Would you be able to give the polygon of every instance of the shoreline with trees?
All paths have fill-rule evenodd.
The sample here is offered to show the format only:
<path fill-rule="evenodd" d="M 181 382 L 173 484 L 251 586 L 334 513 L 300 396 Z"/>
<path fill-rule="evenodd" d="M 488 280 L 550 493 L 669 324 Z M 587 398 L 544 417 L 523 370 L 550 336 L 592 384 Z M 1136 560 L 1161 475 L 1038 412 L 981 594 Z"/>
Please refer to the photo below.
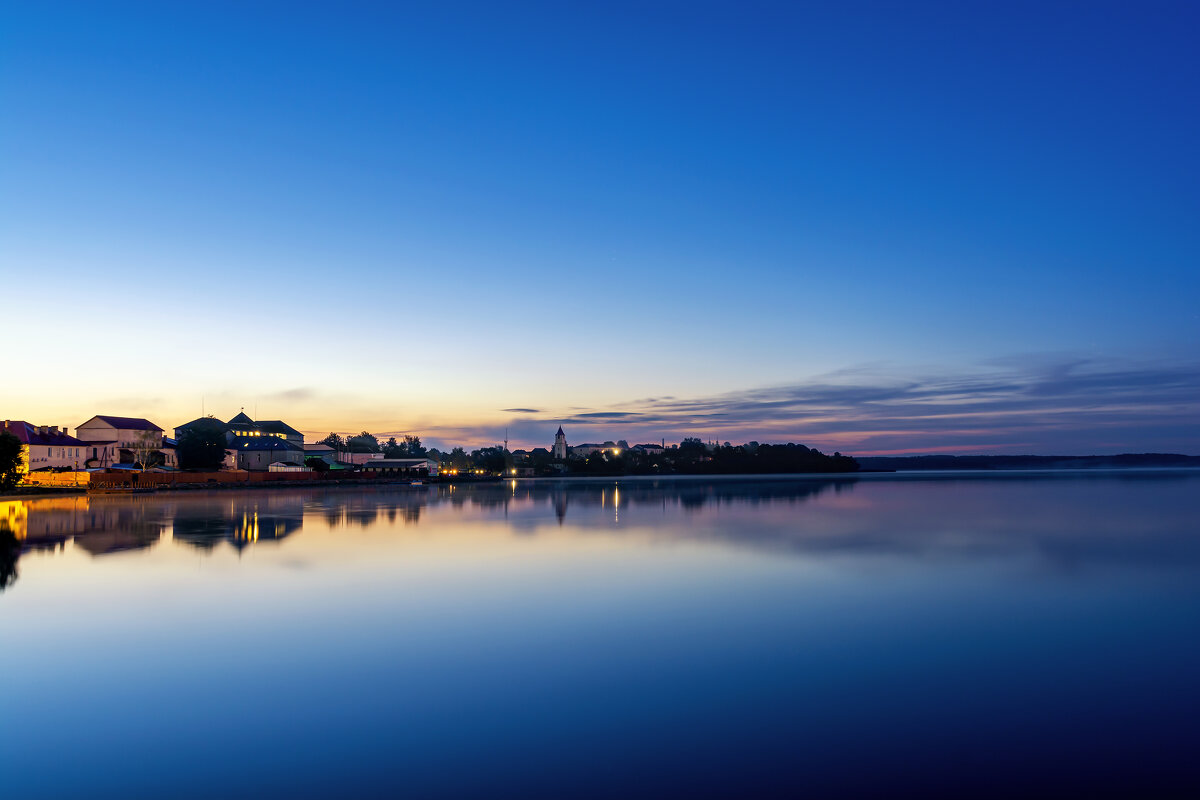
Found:
<path fill-rule="evenodd" d="M 419 436 L 406 434 L 401 441 L 393 437 L 382 443 L 377 436 L 365 431 L 353 437 L 331 433 L 317 442 L 332 448 L 336 453 L 378 454 L 385 458 L 428 458 L 437 462 L 442 471 L 481 471 L 486 474 L 507 477 L 549 477 L 614 475 L 674 475 L 845 473 L 858 471 L 860 467 L 856 459 L 837 453 L 827 455 L 801 444 L 706 444 L 698 438 L 688 437 L 678 444 L 648 452 L 621 442 L 593 448 L 583 456 L 569 453 L 567 458 L 557 458 L 546 448 L 511 451 L 499 446 L 484 447 L 469 451 L 459 445 L 446 451 L 424 447 Z"/>

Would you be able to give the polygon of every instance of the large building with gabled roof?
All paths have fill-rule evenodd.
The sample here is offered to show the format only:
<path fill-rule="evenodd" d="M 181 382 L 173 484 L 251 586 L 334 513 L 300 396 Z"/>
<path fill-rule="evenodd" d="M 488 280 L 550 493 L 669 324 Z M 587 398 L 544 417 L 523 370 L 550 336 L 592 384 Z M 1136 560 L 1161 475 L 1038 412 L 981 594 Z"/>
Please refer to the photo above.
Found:
<path fill-rule="evenodd" d="M 175 428 L 175 439 L 179 439 L 195 426 L 203 424 L 211 424 L 215 422 L 223 427 L 227 437 L 227 444 L 232 445 L 235 439 L 244 438 L 274 437 L 283 439 L 303 448 L 304 440 L 302 433 L 281 420 L 253 420 L 242 410 L 227 422 L 223 423 L 212 417 L 202 417 L 179 426 Z"/>
<path fill-rule="evenodd" d="M 78 426 L 75 437 L 84 442 L 86 450 L 86 465 L 90 467 L 107 467 L 119 464 L 134 464 L 141 456 L 146 458 L 145 467 L 164 465 L 174 467 L 174 448 L 163 449 L 163 429 L 147 419 L 109 415 L 96 415 Z M 159 454 L 147 456 L 150 452 Z"/>
<path fill-rule="evenodd" d="M 275 436 L 254 437 L 245 436 L 236 438 L 230 448 L 235 453 L 237 469 L 267 472 L 272 464 L 280 463 L 292 466 L 303 466 L 305 462 L 305 454 L 302 446 Z"/>
<path fill-rule="evenodd" d="M 304 465 L 304 442 L 302 433 L 281 420 L 254 420 L 242 410 L 226 423 L 211 417 L 202 417 L 174 428 L 177 441 L 196 426 L 217 424 L 225 431 L 227 452 L 234 454 L 234 462 L 239 469 L 266 470 L 274 462 Z"/>

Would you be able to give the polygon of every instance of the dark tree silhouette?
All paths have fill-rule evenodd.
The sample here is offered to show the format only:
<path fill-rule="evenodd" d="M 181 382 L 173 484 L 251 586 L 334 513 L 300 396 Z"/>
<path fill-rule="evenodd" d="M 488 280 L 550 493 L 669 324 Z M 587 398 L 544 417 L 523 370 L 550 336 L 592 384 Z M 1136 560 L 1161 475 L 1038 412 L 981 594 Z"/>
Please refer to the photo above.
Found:
<path fill-rule="evenodd" d="M 7 432 L 2 432 L 0 436 L 0 490 L 14 488 L 21 479 L 22 457 L 22 443 L 17 437 Z"/>
<path fill-rule="evenodd" d="M 185 431 L 177 443 L 177 452 L 181 469 L 216 470 L 220 468 L 225 458 L 226 437 L 224 427 L 219 421 L 212 417 L 208 417 Z"/>
<path fill-rule="evenodd" d="M 342 437 L 335 433 L 332 432 L 318 443 L 326 445 L 336 450 L 344 450 L 346 446 L 346 440 Z"/>
<path fill-rule="evenodd" d="M 355 453 L 380 453 L 381 449 L 377 438 L 368 432 L 364 431 L 358 435 L 346 438 L 346 444 L 350 452 Z"/>
<path fill-rule="evenodd" d="M 20 544 L 13 533 L 7 530 L 0 530 L 0 592 L 14 584 L 18 576 L 17 564 L 20 554 Z"/>

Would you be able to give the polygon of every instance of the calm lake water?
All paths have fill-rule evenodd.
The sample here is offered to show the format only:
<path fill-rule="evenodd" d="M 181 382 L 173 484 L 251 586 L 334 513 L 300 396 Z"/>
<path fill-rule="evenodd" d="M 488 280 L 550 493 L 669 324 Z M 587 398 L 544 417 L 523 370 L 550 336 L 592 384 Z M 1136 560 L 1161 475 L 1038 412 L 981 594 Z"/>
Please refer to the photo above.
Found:
<path fill-rule="evenodd" d="M 0 501 L 0 520 L 20 541 L 0 549 L 0 792 L 5 797 L 646 796 L 689 795 L 1200 797 L 1200 473 L 1144 472 L 806 478 L 520 482 L 484 486 L 190 493 Z"/>

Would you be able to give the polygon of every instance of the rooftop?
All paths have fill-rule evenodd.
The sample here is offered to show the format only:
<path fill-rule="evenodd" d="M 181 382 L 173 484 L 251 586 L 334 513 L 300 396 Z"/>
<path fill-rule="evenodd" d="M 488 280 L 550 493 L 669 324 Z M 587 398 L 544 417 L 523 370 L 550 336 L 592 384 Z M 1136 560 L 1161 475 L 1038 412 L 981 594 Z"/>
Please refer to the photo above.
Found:
<path fill-rule="evenodd" d="M 427 465 L 432 462 L 436 462 L 436 460 L 422 457 L 413 458 L 373 459 L 361 465 L 365 468 L 374 469 L 385 467 L 400 467 L 422 465 Z"/>
<path fill-rule="evenodd" d="M 34 426 L 27 422 L 20 420 L 11 421 L 5 420 L 0 431 L 9 433 L 26 445 L 51 446 L 85 446 L 85 443 L 52 426 Z"/>
<path fill-rule="evenodd" d="M 212 425 L 218 427 L 222 430 L 227 430 L 228 426 L 227 424 L 213 417 L 204 416 L 180 425 L 176 427 L 176 431 L 185 431 L 203 424 L 208 425 Z"/>
<path fill-rule="evenodd" d="M 284 439 L 276 437 L 247 437 L 239 436 L 234 441 L 230 448 L 243 451 L 262 450 L 282 450 L 302 452 L 301 447 Z"/>
<path fill-rule="evenodd" d="M 135 418 L 107 415 L 98 415 L 83 423 L 85 425 L 93 420 L 99 420 L 117 429 L 126 430 L 160 431 L 164 430 L 151 422 L 143 418 Z"/>
<path fill-rule="evenodd" d="M 252 424 L 259 430 L 269 433 L 281 433 L 287 435 L 301 436 L 302 434 L 291 426 L 280 420 L 259 420 Z"/>

